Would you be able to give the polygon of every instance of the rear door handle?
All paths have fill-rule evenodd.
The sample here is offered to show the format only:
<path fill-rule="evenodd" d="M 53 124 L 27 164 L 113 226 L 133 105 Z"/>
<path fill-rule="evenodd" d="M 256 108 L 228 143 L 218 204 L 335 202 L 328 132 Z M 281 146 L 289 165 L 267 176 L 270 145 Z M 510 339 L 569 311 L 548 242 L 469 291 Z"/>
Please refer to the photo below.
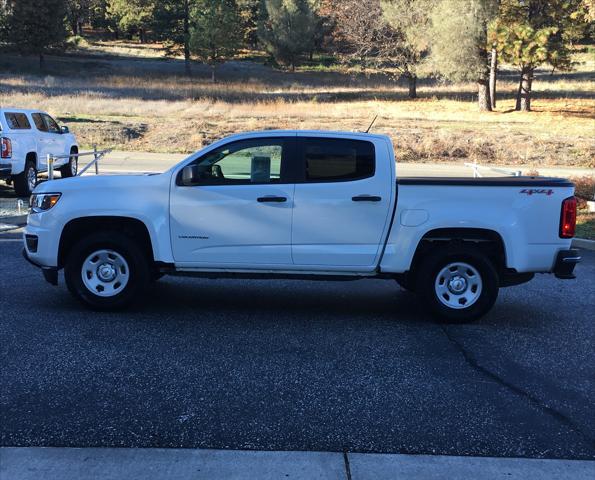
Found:
<path fill-rule="evenodd" d="M 261 203 L 282 203 L 287 201 L 287 197 L 273 196 L 265 196 L 263 197 L 259 197 L 258 196 L 257 201 Z"/>
<path fill-rule="evenodd" d="M 352 201 L 357 202 L 380 202 L 383 198 L 379 196 L 365 195 L 358 195 L 360 196 L 356 196 L 352 197 Z"/>

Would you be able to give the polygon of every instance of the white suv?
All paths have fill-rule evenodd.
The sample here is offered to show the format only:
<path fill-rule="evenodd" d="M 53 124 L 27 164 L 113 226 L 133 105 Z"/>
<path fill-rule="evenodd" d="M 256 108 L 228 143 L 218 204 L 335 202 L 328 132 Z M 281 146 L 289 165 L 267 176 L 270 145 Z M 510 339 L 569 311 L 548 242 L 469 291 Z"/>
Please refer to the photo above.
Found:
<path fill-rule="evenodd" d="M 78 153 L 78 146 L 74 137 L 65 126 L 60 127 L 56 121 L 45 112 L 12 108 L 0 108 L 0 179 L 4 179 L 9 183 L 13 184 L 17 195 L 22 197 L 29 196 L 36 185 L 38 173 L 47 171 L 47 154 L 57 155 L 70 155 Z M 62 177 L 70 177 L 76 175 L 78 166 L 77 156 L 71 156 L 56 161 L 54 165 L 60 170 Z"/>

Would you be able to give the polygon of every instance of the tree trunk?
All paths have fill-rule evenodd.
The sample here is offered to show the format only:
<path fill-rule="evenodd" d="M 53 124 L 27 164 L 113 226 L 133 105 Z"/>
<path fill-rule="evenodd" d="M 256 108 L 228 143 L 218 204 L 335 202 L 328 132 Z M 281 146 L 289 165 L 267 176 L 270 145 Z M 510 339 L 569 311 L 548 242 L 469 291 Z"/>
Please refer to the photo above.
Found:
<path fill-rule="evenodd" d="M 139 31 L 139 39 L 141 44 L 142 44 L 146 43 L 145 32 L 144 28 L 140 28 Z"/>
<path fill-rule="evenodd" d="M 44 53 L 40 53 L 39 56 L 39 67 L 41 71 L 45 70 L 45 60 Z"/>
<path fill-rule="evenodd" d="M 533 68 L 529 67 L 523 67 L 519 83 L 519 87 L 517 95 L 515 110 L 520 111 L 531 111 L 531 95 L 533 76 Z"/>
<path fill-rule="evenodd" d="M 492 111 L 491 104 L 490 96 L 489 81 L 486 79 L 481 79 L 477 81 L 478 89 L 478 106 L 480 111 Z"/>
<path fill-rule="evenodd" d="M 496 109 L 496 89 L 498 60 L 497 57 L 497 51 L 494 46 L 491 51 L 490 77 L 489 83 L 490 89 L 490 93 L 491 105 L 492 109 Z"/>
<path fill-rule="evenodd" d="M 414 74 L 409 74 L 407 75 L 408 81 L 408 98 L 411 99 L 416 99 L 417 97 L 417 93 L 416 89 L 417 85 L 417 76 Z"/>
<path fill-rule="evenodd" d="M 184 5 L 184 18 L 183 22 L 184 36 L 184 52 L 185 72 L 187 76 L 191 76 L 190 50 L 189 43 L 190 36 L 189 25 L 189 1 L 185 0 Z"/>

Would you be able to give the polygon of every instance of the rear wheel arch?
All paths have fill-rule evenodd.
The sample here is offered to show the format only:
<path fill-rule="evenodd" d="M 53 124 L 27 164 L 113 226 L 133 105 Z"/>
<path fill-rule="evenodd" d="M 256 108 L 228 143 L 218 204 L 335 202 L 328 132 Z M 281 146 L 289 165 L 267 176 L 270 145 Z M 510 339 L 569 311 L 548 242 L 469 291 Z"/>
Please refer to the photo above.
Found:
<path fill-rule="evenodd" d="M 30 152 L 28 152 L 25 157 L 25 163 L 28 161 L 33 161 L 35 165 L 36 169 L 39 169 L 38 158 L 37 153 L 32 151 Z"/>
<path fill-rule="evenodd" d="M 419 265 L 425 254 L 435 248 L 451 245 L 463 246 L 466 244 L 477 248 L 483 252 L 490 260 L 498 273 L 506 271 L 506 248 L 505 243 L 501 235 L 497 232 L 493 230 L 477 228 L 437 228 L 429 231 L 425 233 L 418 243 L 417 247 L 410 266 L 409 272 L 414 272 Z"/>
<path fill-rule="evenodd" d="M 154 263 L 154 257 L 153 244 L 149 230 L 143 221 L 132 217 L 114 216 L 93 216 L 89 217 L 82 217 L 71 220 L 65 225 L 62 231 L 59 244 L 58 255 L 58 266 L 63 267 L 66 261 L 69 252 L 76 243 L 81 239 L 89 235 L 114 231 L 125 235 L 133 240 L 138 244 L 150 263 Z"/>

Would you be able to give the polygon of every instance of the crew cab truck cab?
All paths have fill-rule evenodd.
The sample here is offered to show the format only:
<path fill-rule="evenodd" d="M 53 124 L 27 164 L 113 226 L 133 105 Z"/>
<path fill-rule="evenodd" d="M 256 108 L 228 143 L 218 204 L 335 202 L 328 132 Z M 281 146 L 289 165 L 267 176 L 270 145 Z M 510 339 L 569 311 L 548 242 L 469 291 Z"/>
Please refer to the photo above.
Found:
<path fill-rule="evenodd" d="M 61 126 L 48 114 L 40 111 L 11 108 L 0 108 L 0 178 L 13 184 L 17 196 L 28 197 L 36 186 L 38 174 L 48 170 L 47 159 L 48 154 L 65 157 L 55 161 L 54 167 L 59 168 L 62 178 L 76 175 L 78 166 L 77 157 L 73 155 L 78 153 L 78 146 L 74 135 L 70 133 L 67 127 Z"/>
<path fill-rule="evenodd" d="M 488 312 L 496 300 L 499 288 L 529 281 L 536 272 L 553 273 L 560 278 L 574 278 L 573 270 L 580 257 L 570 247 L 574 230 L 576 210 L 573 184 L 563 179 L 517 177 L 496 179 L 398 178 L 391 139 L 383 135 L 312 131 L 267 131 L 232 136 L 208 146 L 162 174 L 82 177 L 43 183 L 36 188 L 31 200 L 31 211 L 24 234 L 24 256 L 42 269 L 47 280 L 57 285 L 57 270 L 64 268 L 65 282 L 74 296 L 93 309 L 114 309 L 126 305 L 151 281 L 164 274 L 210 277 L 288 278 L 321 280 L 379 278 L 398 281 L 404 288 L 418 293 L 427 307 L 440 318 L 461 323 L 475 319 Z"/>

